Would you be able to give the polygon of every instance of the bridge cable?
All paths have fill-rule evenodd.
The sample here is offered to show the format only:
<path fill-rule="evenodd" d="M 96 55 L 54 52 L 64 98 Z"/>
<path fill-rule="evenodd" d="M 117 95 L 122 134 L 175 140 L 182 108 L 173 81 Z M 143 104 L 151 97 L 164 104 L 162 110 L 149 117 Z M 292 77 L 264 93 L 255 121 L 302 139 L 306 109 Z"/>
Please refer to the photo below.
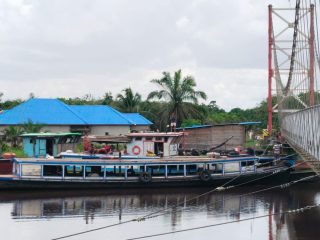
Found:
<path fill-rule="evenodd" d="M 267 214 L 259 216 L 256 216 L 248 218 L 220 223 L 213 224 L 184 229 L 180 230 L 166 232 L 138 237 L 126 239 L 129 240 L 135 240 L 149 238 L 167 235 L 184 232 L 202 229 L 206 228 L 219 226 L 228 224 L 235 223 L 252 220 L 266 217 L 278 215 L 285 214 L 297 213 L 302 212 L 305 210 L 309 210 L 313 208 L 318 207 L 320 206 L 320 204 L 316 204 L 312 205 L 308 205 L 304 207 L 291 210 L 284 211 L 277 213 Z M 290 182 L 289 184 L 285 185 L 280 185 L 281 188 L 284 188 L 294 184 L 303 181 L 308 180 L 312 177 L 306 177 L 306 178 Z M 273 189 L 280 186 L 276 186 L 268 189 L 265 191 Z M 314 177 L 316 176 L 318 177 L 319 175 L 312 176 Z"/>
<path fill-rule="evenodd" d="M 276 171 L 273 171 L 268 175 L 255 179 L 233 186 L 225 187 L 226 185 L 235 179 L 239 177 L 239 175 L 227 182 L 222 185 L 211 190 L 191 198 L 186 201 L 182 201 L 174 206 L 173 206 L 168 209 L 162 209 L 145 215 L 141 217 L 130 219 L 129 220 L 113 224 L 100 227 L 89 230 L 84 231 L 55 238 L 51 240 L 56 240 L 68 238 L 88 233 L 108 228 L 114 227 L 120 225 L 126 224 L 132 222 L 139 222 L 148 219 L 161 216 L 167 214 L 167 212 L 171 209 L 173 209 L 180 206 L 181 205 L 199 198 L 209 194 L 213 192 L 220 191 L 240 186 L 269 177 L 280 172 Z M 289 169 L 299 165 L 303 163 L 303 162 L 283 169 L 283 171 L 285 171 Z M 254 194 L 259 192 L 260 190 L 259 191 L 255 191 L 246 195 Z M 276 162 L 281 160 L 284 158 L 280 158 L 273 161 L 272 162 Z M 270 164 L 271 162 L 267 162 L 261 165 Z M 154 215 L 158 213 L 162 213 L 163 214 Z M 289 156 L 284 157 L 285 158 Z"/>
<path fill-rule="evenodd" d="M 287 95 L 290 88 L 292 78 L 292 74 L 294 66 L 295 59 L 296 47 L 297 42 L 296 41 L 298 33 L 299 14 L 300 4 L 300 0 L 297 0 L 296 2 L 295 13 L 294 30 L 293 40 L 291 56 L 289 74 L 287 84 L 284 90 L 285 95 Z"/>

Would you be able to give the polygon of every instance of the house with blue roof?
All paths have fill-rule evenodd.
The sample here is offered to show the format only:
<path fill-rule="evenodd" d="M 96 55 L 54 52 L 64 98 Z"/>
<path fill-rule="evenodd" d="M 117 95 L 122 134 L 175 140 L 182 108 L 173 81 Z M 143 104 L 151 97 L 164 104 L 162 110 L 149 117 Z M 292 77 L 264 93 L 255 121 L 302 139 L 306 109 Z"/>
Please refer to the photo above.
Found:
<path fill-rule="evenodd" d="M 24 124 L 30 120 L 34 123 L 45 125 L 42 130 L 52 132 L 76 132 L 87 133 L 93 135 L 112 135 L 116 136 L 126 134 L 132 131 L 138 131 L 149 130 L 150 126 L 153 123 L 138 113 L 122 113 L 109 106 L 103 105 L 68 105 L 57 99 L 33 98 L 7 111 L 0 113 L 0 131 L 1 131 L 8 126 L 16 126 Z"/>

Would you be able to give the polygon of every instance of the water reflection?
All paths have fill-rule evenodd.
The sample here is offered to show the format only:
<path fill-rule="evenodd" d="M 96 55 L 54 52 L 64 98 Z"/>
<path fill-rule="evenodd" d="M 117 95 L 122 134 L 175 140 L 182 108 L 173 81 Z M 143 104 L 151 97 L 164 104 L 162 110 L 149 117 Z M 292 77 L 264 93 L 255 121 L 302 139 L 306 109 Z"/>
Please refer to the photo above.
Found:
<path fill-rule="evenodd" d="M 97 219 L 111 218 L 118 221 L 144 215 L 164 209 L 168 210 L 167 214 L 161 216 L 159 221 L 165 224 L 170 223 L 171 230 L 185 228 L 187 222 L 192 220 L 201 225 L 237 220 L 269 213 L 278 213 L 291 209 L 302 207 L 320 202 L 320 184 L 306 184 L 284 189 L 280 189 L 257 194 L 239 197 L 239 195 L 257 190 L 259 188 L 240 188 L 235 191 L 211 193 L 203 197 L 188 201 L 190 199 L 208 190 L 209 189 L 151 190 L 136 190 L 116 192 L 92 191 L 84 193 L 78 192 L 51 192 L 46 194 L 40 193 L 34 193 L 26 199 L 26 193 L 6 193 L 0 195 L 0 202 L 12 202 L 11 218 L 16 221 L 28 221 L 73 218 L 81 220 L 86 224 L 94 224 Z M 318 239 L 320 231 L 316 224 L 320 223 L 320 208 L 298 214 L 285 215 L 281 214 L 266 218 L 268 233 L 262 233 L 262 239 Z M 232 225 L 226 225 L 225 229 L 232 228 Z M 173 207 L 179 203 L 183 203 L 178 207 Z M 161 232 L 161 224 L 157 230 Z"/>
<path fill-rule="evenodd" d="M 231 217 L 233 219 L 240 219 L 241 214 L 249 214 L 256 213 L 260 208 L 265 209 L 269 204 L 266 202 L 267 196 L 263 195 L 264 201 L 262 201 L 261 196 L 252 195 L 240 197 L 238 193 L 212 193 L 206 196 L 191 201 L 187 201 L 197 195 L 193 192 L 188 191 L 187 193 L 151 193 L 118 195 L 82 196 L 58 198 L 50 198 L 23 200 L 17 200 L 13 201 L 13 206 L 12 217 L 15 219 L 46 219 L 64 217 L 73 217 L 84 218 L 86 222 L 93 221 L 95 217 L 112 216 L 117 215 L 120 221 L 123 215 L 130 215 L 133 213 L 140 215 L 147 214 L 151 212 L 157 212 L 163 209 L 167 209 L 168 215 L 171 215 L 171 225 L 175 227 L 181 220 L 181 216 L 182 212 L 188 212 L 199 211 L 205 213 L 209 217 L 215 218 L 221 216 Z M 179 204 L 180 207 L 174 207 Z"/>

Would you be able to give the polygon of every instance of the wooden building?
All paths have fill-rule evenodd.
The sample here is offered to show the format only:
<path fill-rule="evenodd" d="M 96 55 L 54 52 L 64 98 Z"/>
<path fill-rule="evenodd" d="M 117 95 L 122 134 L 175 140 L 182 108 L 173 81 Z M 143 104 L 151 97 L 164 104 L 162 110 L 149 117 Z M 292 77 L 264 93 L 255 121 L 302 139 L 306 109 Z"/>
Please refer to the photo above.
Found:
<path fill-rule="evenodd" d="M 186 150 L 190 150 L 194 149 L 199 150 L 205 150 L 207 151 L 213 148 L 216 150 L 232 150 L 239 146 L 244 147 L 246 139 L 246 126 L 254 124 L 260 124 L 260 122 L 244 122 L 242 123 L 223 124 L 215 125 L 196 125 L 191 127 L 181 128 L 176 129 L 179 131 L 183 131 L 187 133 L 184 140 L 182 144 L 182 148 Z"/>

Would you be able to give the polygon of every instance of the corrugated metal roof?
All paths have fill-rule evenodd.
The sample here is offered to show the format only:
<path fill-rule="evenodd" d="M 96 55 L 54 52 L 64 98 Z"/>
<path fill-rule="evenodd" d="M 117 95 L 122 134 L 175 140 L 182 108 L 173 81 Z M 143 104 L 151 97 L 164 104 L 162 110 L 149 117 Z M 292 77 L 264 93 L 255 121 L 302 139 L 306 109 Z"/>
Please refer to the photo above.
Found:
<path fill-rule="evenodd" d="M 26 137 L 53 137 L 58 136 L 56 137 L 63 136 L 81 136 L 81 134 L 79 133 L 62 132 L 57 133 L 47 132 L 42 132 L 38 133 L 26 133 L 19 136 Z"/>
<path fill-rule="evenodd" d="M 237 125 L 248 125 L 261 124 L 261 122 L 241 122 L 239 123 L 227 123 L 211 125 L 195 125 L 188 127 L 183 127 L 185 128 L 179 127 L 181 128 L 176 128 L 176 130 L 190 129 L 207 128 L 215 126 L 220 126 Z"/>
<path fill-rule="evenodd" d="M 137 113 L 131 114 L 125 114 L 121 113 L 109 106 L 101 105 L 68 105 L 57 99 L 52 99 L 34 98 L 36 99 L 31 99 L 15 107 L 0 114 L 0 125 L 13 125 L 24 124 L 30 120 L 34 123 L 49 125 L 150 125 L 152 123 Z"/>
<path fill-rule="evenodd" d="M 123 113 L 121 114 L 125 116 L 125 117 L 136 125 L 151 125 L 152 123 L 152 122 L 145 118 L 145 117 L 138 113 Z"/>
<path fill-rule="evenodd" d="M 134 124 L 134 123 L 130 121 L 122 114 L 116 110 L 111 107 L 103 105 L 69 105 L 70 108 L 79 115 L 86 120 L 86 122 L 90 125 L 103 125 L 107 124 L 114 125 L 130 125 Z"/>
<path fill-rule="evenodd" d="M 184 127 L 176 128 L 176 130 L 191 129 L 206 128 L 212 127 L 214 125 L 195 125 L 188 127 Z"/>
<path fill-rule="evenodd" d="M 29 99 L 29 100 L 17 106 L 12 109 L 7 111 L 0 115 L 0 124 L 5 125 L 9 125 L 24 124 L 30 120 L 34 123 L 42 124 L 55 125 L 66 125 L 64 124 L 72 125 L 82 125 L 87 124 L 87 122 L 70 109 L 68 105 L 56 99 Z"/>
<path fill-rule="evenodd" d="M 263 122 L 259 121 L 257 122 L 240 122 L 239 125 L 251 125 L 260 124 Z"/>

